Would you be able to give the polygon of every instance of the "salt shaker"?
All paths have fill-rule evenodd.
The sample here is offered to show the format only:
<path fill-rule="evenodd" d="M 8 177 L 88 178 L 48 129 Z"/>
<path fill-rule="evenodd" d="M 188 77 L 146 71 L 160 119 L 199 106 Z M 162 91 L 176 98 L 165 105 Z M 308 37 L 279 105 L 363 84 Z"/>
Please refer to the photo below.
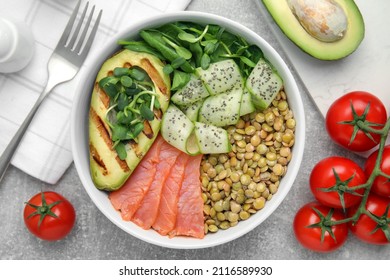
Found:
<path fill-rule="evenodd" d="M 0 73 L 9 73 L 16 72 L 22 69 L 27 66 L 31 59 L 33 55 L 35 47 L 34 39 L 31 31 L 24 22 L 16 21 L 0 16 Z"/>

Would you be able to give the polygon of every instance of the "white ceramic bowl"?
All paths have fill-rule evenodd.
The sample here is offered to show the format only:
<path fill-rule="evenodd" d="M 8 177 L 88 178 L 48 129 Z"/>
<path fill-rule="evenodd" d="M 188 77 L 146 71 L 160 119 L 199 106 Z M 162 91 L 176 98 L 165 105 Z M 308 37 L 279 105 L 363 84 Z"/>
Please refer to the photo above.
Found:
<path fill-rule="evenodd" d="M 83 185 L 92 200 L 104 215 L 116 225 L 133 236 L 150 243 L 171 248 L 190 249 L 210 247 L 231 241 L 247 233 L 262 223 L 280 204 L 286 196 L 293 184 L 298 172 L 302 158 L 304 147 L 305 124 L 303 104 L 295 81 L 286 64 L 274 49 L 256 33 L 241 25 L 225 18 L 210 14 L 195 12 L 178 12 L 158 16 L 132 25 L 121 33 L 110 39 L 108 43 L 96 56 L 88 60 L 92 62 L 84 73 L 76 93 L 71 118 L 71 135 L 72 149 L 75 165 Z M 118 39 L 136 37 L 139 31 L 146 28 L 158 26 L 167 23 L 176 21 L 188 21 L 206 24 L 216 24 L 222 26 L 234 34 L 239 34 L 249 42 L 258 45 L 262 50 L 265 56 L 274 66 L 283 79 L 290 106 L 293 111 L 297 123 L 295 135 L 296 139 L 292 154 L 292 159 L 288 166 L 288 173 L 283 177 L 278 191 L 263 209 L 247 220 L 239 222 L 237 226 L 224 231 L 220 231 L 214 234 L 207 234 L 204 239 L 177 237 L 171 239 L 160 235 L 153 230 L 144 230 L 131 222 L 123 221 L 119 213 L 114 209 L 109 200 L 106 193 L 95 188 L 90 176 L 89 165 L 88 130 L 88 114 L 92 89 L 97 73 L 104 61 L 119 49 L 117 43 Z"/>

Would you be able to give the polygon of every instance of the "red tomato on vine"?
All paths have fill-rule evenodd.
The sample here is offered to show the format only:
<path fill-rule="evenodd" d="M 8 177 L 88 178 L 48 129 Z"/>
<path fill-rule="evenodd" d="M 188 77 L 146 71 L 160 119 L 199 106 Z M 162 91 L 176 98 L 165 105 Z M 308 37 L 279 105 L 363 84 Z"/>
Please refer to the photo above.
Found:
<path fill-rule="evenodd" d="M 352 233 L 359 239 L 369 243 L 380 245 L 388 244 L 390 241 L 390 199 L 379 196 L 374 194 L 370 194 L 367 199 L 366 208 L 369 212 L 374 218 L 370 217 L 366 214 L 362 214 L 356 223 L 349 223 L 349 227 Z M 353 207 L 348 211 L 348 215 L 351 216 L 355 214 L 357 210 L 357 207 Z M 377 218 L 377 221 L 373 220 Z"/>
<path fill-rule="evenodd" d="M 313 202 L 305 205 L 298 211 L 294 219 L 293 227 L 296 238 L 303 246 L 309 249 L 320 252 L 329 252 L 335 250 L 344 244 L 347 238 L 348 232 L 348 227 L 346 223 L 335 225 L 330 225 L 330 221 L 338 221 L 346 218 L 340 210 L 327 207 L 317 202 Z"/>
<path fill-rule="evenodd" d="M 350 190 L 351 187 L 363 184 L 366 182 L 366 177 L 362 168 L 353 161 L 347 158 L 332 156 L 334 157 L 329 157 L 322 160 L 315 165 L 310 176 L 310 187 L 313 194 L 318 201 L 327 206 L 338 208 L 347 208 L 357 204 L 361 201 L 361 196 L 363 195 L 364 189 L 360 189 L 355 191 Z"/>
<path fill-rule="evenodd" d="M 370 93 L 362 91 L 354 91 L 344 95 L 335 101 L 328 110 L 326 117 L 326 128 L 332 140 L 343 147 L 349 150 L 358 152 L 367 151 L 379 144 L 380 136 L 372 131 L 373 129 L 377 130 L 383 128 L 384 125 L 387 119 L 387 115 L 385 107 L 381 101 L 377 97 Z"/>

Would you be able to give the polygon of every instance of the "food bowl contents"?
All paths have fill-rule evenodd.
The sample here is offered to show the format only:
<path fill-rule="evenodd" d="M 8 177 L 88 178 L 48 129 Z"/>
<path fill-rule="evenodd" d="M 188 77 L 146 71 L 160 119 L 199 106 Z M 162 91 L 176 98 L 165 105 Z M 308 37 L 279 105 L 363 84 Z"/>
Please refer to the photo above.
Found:
<path fill-rule="evenodd" d="M 363 18 L 357 6 L 353 1 L 343 0 L 262 0 L 265 6 L 275 21 L 286 36 L 301 49 L 310 55 L 319 59 L 326 60 L 336 60 L 347 56 L 357 49 L 364 37 L 365 28 Z"/>
<path fill-rule="evenodd" d="M 208 233 L 234 226 L 262 209 L 277 191 L 282 177 L 286 174 L 288 163 L 291 159 L 291 148 L 295 142 L 295 121 L 289 106 L 281 77 L 263 54 L 259 47 L 217 25 L 205 25 L 189 22 L 174 22 L 140 31 L 139 37 L 118 41 L 123 48 L 106 61 L 99 72 L 93 89 L 90 112 L 90 155 L 91 175 L 97 188 L 109 192 L 108 196 L 111 203 L 125 221 L 131 221 L 145 230 L 153 229 L 163 236 L 186 236 L 202 238 Z"/>

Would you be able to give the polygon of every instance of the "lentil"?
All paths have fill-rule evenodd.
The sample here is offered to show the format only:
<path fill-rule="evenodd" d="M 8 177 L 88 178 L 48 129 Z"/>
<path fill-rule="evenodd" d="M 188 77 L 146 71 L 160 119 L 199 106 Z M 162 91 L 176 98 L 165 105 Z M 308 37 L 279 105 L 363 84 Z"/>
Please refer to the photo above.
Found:
<path fill-rule="evenodd" d="M 248 219 L 254 214 L 264 208 L 266 204 L 278 191 L 280 180 L 287 172 L 287 166 L 291 158 L 291 148 L 295 141 L 294 131 L 296 127 L 296 123 L 287 101 L 286 95 L 282 90 L 275 98 L 269 107 L 263 111 L 242 116 L 236 124 L 226 128 L 232 148 L 231 152 L 225 154 L 211 155 L 204 155 L 201 165 L 202 199 L 204 203 L 205 227 L 205 233 L 211 233 L 216 232 L 220 229 L 227 229 L 236 225 L 239 221 Z"/>

